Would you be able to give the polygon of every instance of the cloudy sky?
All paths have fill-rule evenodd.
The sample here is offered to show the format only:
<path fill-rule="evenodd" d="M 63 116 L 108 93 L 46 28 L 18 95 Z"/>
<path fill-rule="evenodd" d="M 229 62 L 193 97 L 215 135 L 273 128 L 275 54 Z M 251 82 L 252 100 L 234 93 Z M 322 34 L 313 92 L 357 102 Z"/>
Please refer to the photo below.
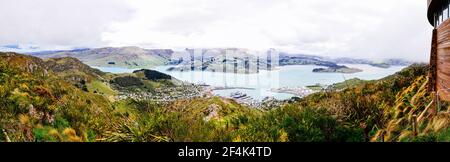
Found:
<path fill-rule="evenodd" d="M 0 46 L 17 44 L 40 49 L 65 49 L 85 47 L 124 46 L 138 46 L 146 48 L 197 48 L 234 47 L 261 50 L 273 48 L 288 52 L 339 57 L 343 56 L 365 58 L 404 58 L 419 61 L 426 61 L 428 57 L 432 29 L 426 18 L 426 0 L 420 0 L 38 0 L 0 0 Z"/>

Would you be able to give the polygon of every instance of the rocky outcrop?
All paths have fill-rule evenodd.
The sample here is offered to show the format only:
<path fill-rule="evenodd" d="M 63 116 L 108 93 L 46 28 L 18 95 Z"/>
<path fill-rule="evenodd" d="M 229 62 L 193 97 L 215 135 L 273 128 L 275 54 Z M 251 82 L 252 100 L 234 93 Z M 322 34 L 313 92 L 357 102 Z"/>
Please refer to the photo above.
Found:
<path fill-rule="evenodd" d="M 220 106 L 216 104 L 213 104 L 209 106 L 206 111 L 207 116 L 205 117 L 204 118 L 205 121 L 209 121 L 214 119 L 218 119 L 220 118 L 219 111 L 221 110 L 221 106 Z"/>

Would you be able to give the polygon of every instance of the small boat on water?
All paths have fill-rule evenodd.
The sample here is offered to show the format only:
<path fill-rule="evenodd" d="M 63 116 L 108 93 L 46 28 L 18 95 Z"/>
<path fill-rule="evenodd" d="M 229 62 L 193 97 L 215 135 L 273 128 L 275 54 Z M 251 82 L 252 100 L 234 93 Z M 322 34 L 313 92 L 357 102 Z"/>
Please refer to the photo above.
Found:
<path fill-rule="evenodd" d="M 237 99 L 239 99 L 247 96 L 247 94 L 240 92 L 233 92 L 235 93 L 231 93 L 230 97 Z"/>

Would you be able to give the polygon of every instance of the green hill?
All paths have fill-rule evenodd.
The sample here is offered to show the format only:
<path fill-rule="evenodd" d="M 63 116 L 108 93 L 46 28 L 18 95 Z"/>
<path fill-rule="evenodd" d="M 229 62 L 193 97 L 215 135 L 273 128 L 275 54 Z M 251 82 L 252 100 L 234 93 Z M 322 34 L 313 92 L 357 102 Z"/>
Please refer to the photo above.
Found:
<path fill-rule="evenodd" d="M 449 135 L 448 104 L 443 102 L 438 111 L 435 104 L 430 106 L 433 96 L 425 91 L 428 83 L 427 72 L 428 74 L 428 66 L 420 64 L 415 64 L 395 74 L 380 80 L 360 82 L 353 84 L 347 88 L 342 89 L 341 85 L 336 92 L 325 92 L 312 95 L 305 98 L 297 104 L 301 107 L 306 106 L 321 107 L 326 109 L 339 120 L 354 127 L 359 127 L 364 130 L 365 140 L 378 141 L 415 141 L 424 138 L 433 141 L 449 141 Z M 417 127 L 415 133 L 411 133 L 413 127 Z M 416 118 L 422 115 L 423 118 L 420 121 Z"/>
<path fill-rule="evenodd" d="M 59 76 L 57 72 L 52 71 L 43 60 L 33 57 L 11 53 L 0 53 L 0 127 L 3 131 L 0 140 L 5 141 L 93 141 L 103 132 L 111 128 L 110 121 L 113 117 L 109 112 L 112 111 L 111 104 L 103 96 L 90 93 L 82 90 Z"/>

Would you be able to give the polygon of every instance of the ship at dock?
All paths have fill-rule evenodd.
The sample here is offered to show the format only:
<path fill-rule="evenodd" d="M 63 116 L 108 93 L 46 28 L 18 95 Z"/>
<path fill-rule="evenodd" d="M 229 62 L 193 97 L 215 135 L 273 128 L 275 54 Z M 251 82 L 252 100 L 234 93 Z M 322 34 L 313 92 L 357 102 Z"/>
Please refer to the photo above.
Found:
<path fill-rule="evenodd" d="M 250 96 L 242 92 L 237 91 L 239 92 L 234 92 L 230 94 L 230 98 L 234 99 L 235 100 L 239 103 L 257 107 L 261 104 L 255 100 Z"/>

